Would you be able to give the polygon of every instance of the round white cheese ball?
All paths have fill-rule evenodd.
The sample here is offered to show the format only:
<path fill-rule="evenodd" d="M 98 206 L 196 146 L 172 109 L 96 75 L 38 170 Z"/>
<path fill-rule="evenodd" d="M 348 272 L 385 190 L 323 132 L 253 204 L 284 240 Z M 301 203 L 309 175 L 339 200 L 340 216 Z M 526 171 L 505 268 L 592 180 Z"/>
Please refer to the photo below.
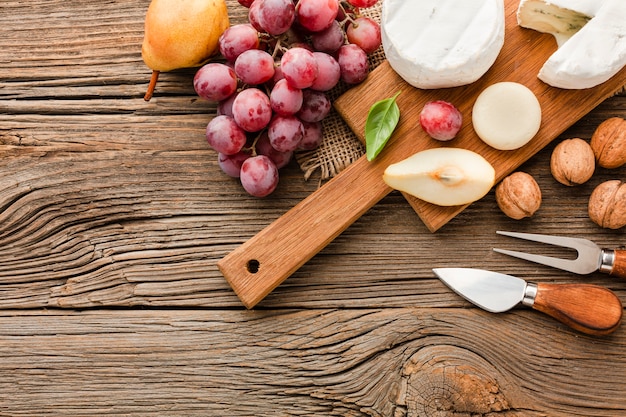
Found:
<path fill-rule="evenodd" d="M 540 103 L 533 92 L 522 84 L 514 82 L 500 82 L 490 86 L 481 92 L 473 106 L 472 117 L 473 128 L 479 137 L 487 144 L 498 150 L 512 150 L 520 148 L 529 142 L 537 133 L 541 124 L 542 115 Z"/>

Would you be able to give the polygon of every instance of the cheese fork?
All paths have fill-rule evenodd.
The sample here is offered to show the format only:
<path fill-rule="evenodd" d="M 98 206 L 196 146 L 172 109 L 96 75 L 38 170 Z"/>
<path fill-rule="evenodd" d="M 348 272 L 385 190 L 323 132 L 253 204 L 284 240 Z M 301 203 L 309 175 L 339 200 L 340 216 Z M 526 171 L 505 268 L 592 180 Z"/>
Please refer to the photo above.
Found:
<path fill-rule="evenodd" d="M 497 231 L 496 233 L 502 235 L 525 240 L 538 242 L 577 250 L 578 255 L 576 259 L 566 259 L 502 249 L 492 248 L 496 252 L 560 269 L 579 274 L 589 274 L 598 271 L 626 279 L 626 250 L 619 250 L 603 249 L 591 241 L 586 239 L 537 234 Z"/>

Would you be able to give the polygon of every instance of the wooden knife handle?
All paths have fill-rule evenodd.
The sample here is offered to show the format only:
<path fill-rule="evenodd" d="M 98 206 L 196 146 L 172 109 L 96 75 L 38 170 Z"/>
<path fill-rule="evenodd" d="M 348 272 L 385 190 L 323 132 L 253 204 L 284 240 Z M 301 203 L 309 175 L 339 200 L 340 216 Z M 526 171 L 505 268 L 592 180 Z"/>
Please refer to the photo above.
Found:
<path fill-rule="evenodd" d="M 613 257 L 614 255 L 613 263 L 610 275 L 619 277 L 626 278 L 626 250 L 613 250 Z"/>
<path fill-rule="evenodd" d="M 620 324 L 623 312 L 623 307 L 621 301 L 611 290 L 597 285 L 587 284 L 547 284 L 543 283 L 537 285 L 537 294 L 532 307 L 553 317 L 576 330 L 591 335 L 606 335 L 616 330 Z"/>
<path fill-rule="evenodd" d="M 218 262 L 218 267 L 245 307 L 252 308 L 282 282 L 322 249 L 357 219 L 391 191 L 381 178 L 386 164 L 370 162 L 363 156 L 348 167 L 342 172 L 249 240 Z"/>

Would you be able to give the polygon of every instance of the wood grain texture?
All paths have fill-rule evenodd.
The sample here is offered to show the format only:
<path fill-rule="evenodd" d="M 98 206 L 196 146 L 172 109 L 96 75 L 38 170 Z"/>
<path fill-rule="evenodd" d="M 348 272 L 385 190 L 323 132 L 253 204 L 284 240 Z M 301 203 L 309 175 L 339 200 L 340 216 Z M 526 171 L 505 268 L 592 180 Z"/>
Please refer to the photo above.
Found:
<path fill-rule="evenodd" d="M 435 234 L 431 234 L 400 193 L 391 192 L 258 304 L 255 310 L 246 311 L 216 266 L 217 262 L 319 188 L 316 180 L 305 182 L 295 163 L 282 172 L 278 193 L 262 201 L 247 196 L 237 181 L 223 176 L 203 134 L 216 105 L 195 99 L 191 85 L 192 69 L 162 74 L 155 96 L 148 104 L 142 99 L 151 72 L 142 63 L 139 51 L 146 0 L 36 0 L 0 1 L 0 310 L 0 416 L 357 416 L 501 415 L 506 416 L 624 416 L 626 336 L 623 326 L 609 337 L 589 338 L 538 312 L 520 308 L 502 316 L 478 311 L 435 279 L 430 268 L 466 266 L 486 268 L 546 283 L 590 282 L 611 288 L 626 303 L 626 280 L 599 273 L 581 277 L 492 253 L 492 246 L 530 251 L 537 247 L 495 236 L 495 230 L 537 231 L 592 239 L 603 247 L 624 247 L 624 230 L 601 230 L 588 219 L 585 206 L 592 189 L 603 180 L 625 177 L 626 169 L 598 169 L 590 182 L 574 189 L 558 185 L 549 172 L 550 145 L 520 167 L 536 177 L 545 201 L 535 217 L 517 222 L 500 214 L 492 193 L 462 212 Z M 626 117 L 626 97 L 618 96 L 604 102 L 560 136 L 590 138 L 598 123 L 612 116 Z M 232 0 L 228 2 L 234 22 L 243 20 L 245 12 Z M 558 249 L 548 247 L 546 254 L 559 255 Z"/>
<path fill-rule="evenodd" d="M 474 83 L 456 88 L 425 90 L 413 88 L 401 79 L 386 61 L 373 71 L 365 82 L 348 91 L 335 102 L 335 107 L 357 135 L 363 140 L 366 120 L 370 107 L 376 102 L 393 96 L 398 92 L 402 92 L 397 100 L 402 119 L 385 149 L 378 157 L 385 166 L 404 159 L 419 151 L 436 147 L 451 146 L 472 150 L 486 158 L 496 169 L 496 183 L 510 173 L 556 138 L 574 123 L 603 101 L 617 92 L 626 84 L 626 67 L 605 83 L 591 89 L 579 90 L 564 90 L 551 87 L 539 80 L 537 75 L 544 63 L 557 48 L 553 36 L 522 28 L 518 25 L 516 16 L 519 0 L 505 0 L 506 33 L 504 45 L 496 61 L 486 74 Z M 471 124 L 472 107 L 481 92 L 496 82 L 519 82 L 530 89 L 538 99 L 542 110 L 542 124 L 536 136 L 526 145 L 514 151 L 499 151 L 486 144 L 478 137 Z M 419 126 L 420 113 L 425 103 L 436 100 L 443 100 L 453 103 L 464 117 L 464 123 L 454 141 L 443 144 L 430 138 Z M 430 231 L 437 231 L 468 206 L 442 207 L 428 203 L 406 194 L 407 199 Z"/>
<path fill-rule="evenodd" d="M 195 310 L 161 311 L 96 311 L 80 313 L 51 311 L 40 313 L 7 311 L 0 313 L 0 366 L 3 415 L 137 415 L 204 416 L 209 415 L 256 416 L 416 416 L 487 415 L 572 417 L 621 416 L 626 410 L 619 392 L 626 392 L 623 376 L 626 340 L 624 333 L 598 339 L 572 333 L 552 319 L 527 309 L 496 316 L 478 310 L 388 308 L 356 310 L 260 311 L 218 312 Z M 606 368 L 601 362 L 585 359 L 600 355 L 615 364 Z M 552 336 L 537 338 L 520 336 L 543 334 L 549 328 Z"/>

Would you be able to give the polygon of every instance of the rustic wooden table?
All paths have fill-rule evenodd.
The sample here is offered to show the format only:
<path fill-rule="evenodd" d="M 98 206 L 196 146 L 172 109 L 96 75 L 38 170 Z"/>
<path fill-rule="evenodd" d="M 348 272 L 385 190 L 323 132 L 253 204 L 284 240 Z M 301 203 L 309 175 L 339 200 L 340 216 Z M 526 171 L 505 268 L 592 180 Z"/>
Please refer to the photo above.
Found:
<path fill-rule="evenodd" d="M 589 238 L 606 247 L 623 246 L 624 230 L 602 230 L 587 218 L 587 199 L 595 186 L 606 179 L 624 179 L 625 169 L 598 170 L 590 182 L 574 189 L 561 186 L 549 174 L 550 145 L 520 168 L 536 177 L 543 191 L 543 205 L 535 217 L 518 222 L 507 218 L 496 207 L 493 191 L 434 234 L 427 231 L 400 193 L 391 193 L 252 310 L 245 310 L 216 267 L 219 260 L 318 188 L 318 180 L 305 181 L 295 162 L 283 172 L 277 193 L 266 199 L 249 198 L 235 180 L 224 177 L 204 139 L 204 128 L 216 108 L 196 98 L 191 85 L 192 70 L 163 74 L 154 99 L 146 104 L 142 98 L 150 73 L 139 56 L 147 1 L 37 0 L 29 2 L 6 0 L 0 4 L 0 416 L 96 415 L 177 416 L 601 416 L 626 416 L 626 327 L 605 338 L 582 335 L 535 311 L 519 308 L 504 314 L 491 314 L 470 306 L 433 277 L 432 267 L 462 266 L 486 268 L 541 282 L 592 282 L 613 289 L 626 304 L 626 281 L 597 273 L 582 277 L 494 254 L 491 247 L 526 246 L 495 235 L 496 229 L 541 232 Z M 626 96 L 615 96 L 602 104 L 561 136 L 589 138 L 597 125 L 610 116 L 626 117 Z M 243 18 L 234 0 L 230 0 L 233 23 Z"/>

